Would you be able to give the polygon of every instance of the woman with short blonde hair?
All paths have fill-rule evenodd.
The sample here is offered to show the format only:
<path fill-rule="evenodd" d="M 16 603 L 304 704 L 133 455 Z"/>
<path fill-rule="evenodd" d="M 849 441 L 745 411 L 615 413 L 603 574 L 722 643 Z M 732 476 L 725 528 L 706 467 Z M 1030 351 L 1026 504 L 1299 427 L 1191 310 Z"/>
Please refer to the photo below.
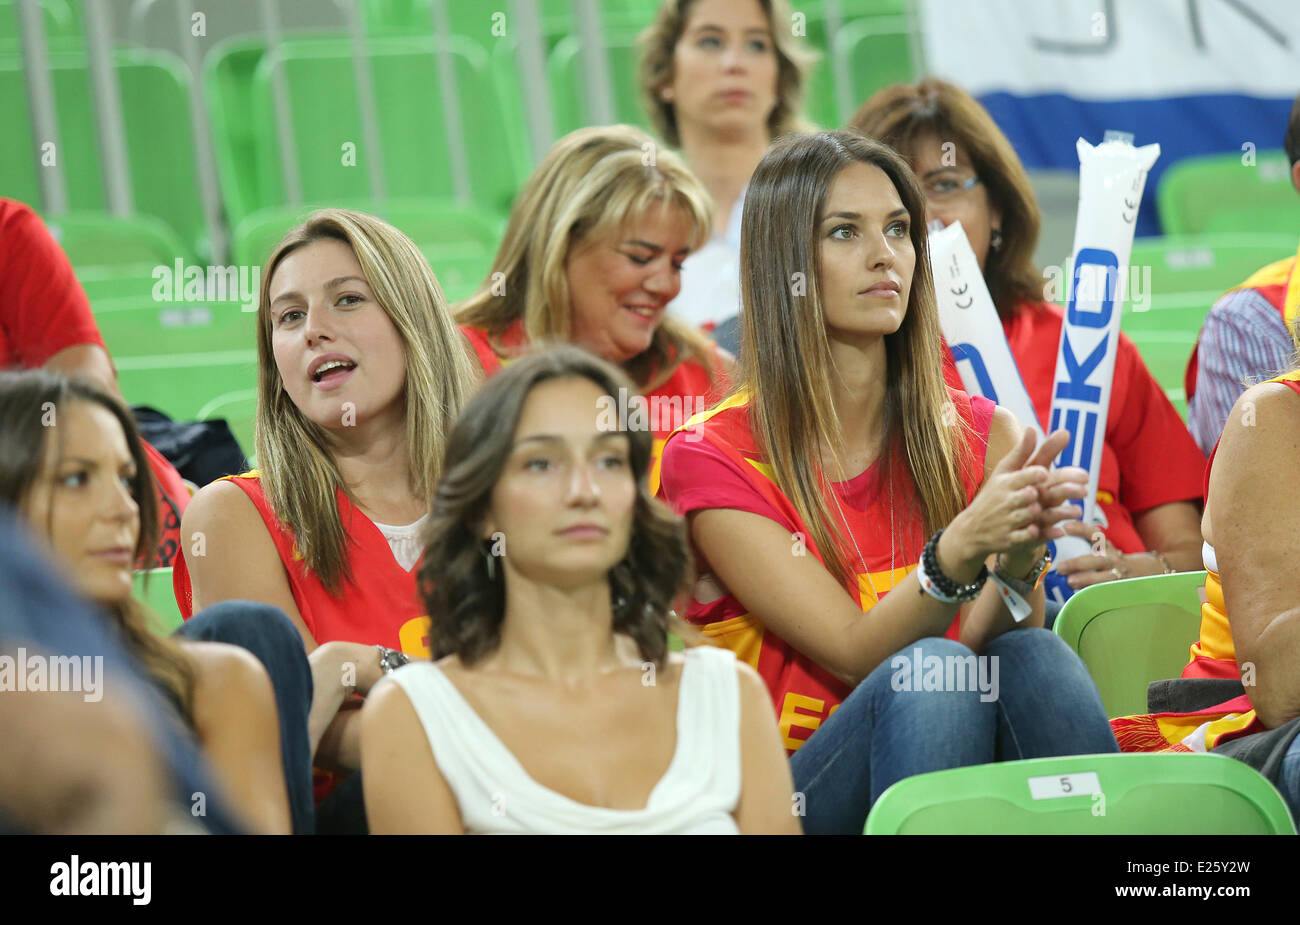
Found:
<path fill-rule="evenodd" d="M 685 414 L 719 391 L 726 361 L 700 332 L 665 314 L 665 307 L 679 289 L 680 262 L 707 237 L 712 215 L 707 193 L 678 157 L 634 126 L 618 125 L 582 128 L 562 138 L 540 163 L 518 197 L 491 273 L 477 292 L 454 309 L 485 373 L 491 375 L 530 344 L 548 341 L 574 343 L 620 366 L 648 398 L 675 401 Z M 650 428 L 660 439 L 685 420 L 658 421 L 655 415 Z"/>

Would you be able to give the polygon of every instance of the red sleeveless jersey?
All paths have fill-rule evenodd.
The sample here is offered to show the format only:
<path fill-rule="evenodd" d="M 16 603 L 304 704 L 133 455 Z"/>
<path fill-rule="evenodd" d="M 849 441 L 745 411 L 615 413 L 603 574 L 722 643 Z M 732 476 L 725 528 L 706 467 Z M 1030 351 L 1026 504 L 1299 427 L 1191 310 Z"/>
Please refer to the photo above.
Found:
<path fill-rule="evenodd" d="M 701 413 L 726 392 L 726 371 L 720 356 L 715 349 L 712 355 L 712 370 L 695 359 L 688 359 L 678 364 L 670 377 L 655 389 L 645 394 L 645 424 L 653 433 L 655 440 L 654 458 L 657 462 L 664 441 L 670 433 L 696 414 Z M 495 342 L 488 332 L 480 328 L 462 325 L 460 329 L 472 346 L 487 376 L 492 377 L 509 362 L 511 354 L 526 346 L 528 342 L 521 319 L 510 325 Z M 635 409 L 626 409 L 631 421 Z"/>
<path fill-rule="evenodd" d="M 415 571 L 404 570 L 395 558 L 386 539 L 373 522 L 353 506 L 341 489 L 336 495 L 346 540 L 346 550 L 352 578 L 344 581 L 337 596 L 329 594 L 317 576 L 308 569 L 287 527 L 277 518 L 263 490 L 257 471 L 228 478 L 253 501 L 275 544 L 300 615 L 317 644 L 338 640 L 398 649 L 411 656 L 430 658 L 429 636 L 431 621 L 425 616 L 416 590 Z M 187 621 L 192 615 L 192 591 L 183 549 L 178 550 L 173 570 L 174 590 L 182 614 Z"/>
<path fill-rule="evenodd" d="M 820 562 L 826 562 L 793 504 L 777 485 L 749 427 L 748 396 L 738 393 L 690 423 L 692 430 L 675 432 L 665 446 L 662 494 L 679 514 L 707 508 L 731 508 L 760 513 L 781 524 Z M 827 500 L 834 517 L 842 513 L 853 539 L 841 539 L 841 550 L 858 579 L 844 588 L 865 612 L 916 567 L 925 539 L 915 487 L 905 465 L 895 463 L 892 506 L 883 463 L 876 463 L 852 480 L 833 486 L 840 504 Z M 773 699 L 786 749 L 792 754 L 834 711 L 852 689 L 762 625 L 733 594 L 705 604 L 692 600 L 687 611 L 687 621 L 700 626 L 704 635 L 729 648 L 762 675 Z M 968 503 L 982 482 L 985 452 L 995 405 L 986 399 L 949 388 L 949 394 L 959 415 L 969 427 L 970 439 L 960 466 Z M 697 555 L 698 574 L 712 572 L 709 564 Z M 955 619 L 946 636 L 957 639 L 959 624 Z"/>

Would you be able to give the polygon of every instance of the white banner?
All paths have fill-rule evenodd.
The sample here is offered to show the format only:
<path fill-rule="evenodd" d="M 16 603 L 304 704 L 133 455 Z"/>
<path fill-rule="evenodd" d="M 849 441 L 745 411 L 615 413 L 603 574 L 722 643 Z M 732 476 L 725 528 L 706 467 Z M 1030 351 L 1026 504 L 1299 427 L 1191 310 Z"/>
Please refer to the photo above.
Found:
<path fill-rule="evenodd" d="M 929 233 L 929 249 L 941 329 L 952 353 L 967 393 L 985 397 L 1010 410 L 1024 428 L 1032 429 L 1042 437 L 1042 428 L 1004 335 L 1001 322 L 961 223 L 957 220 L 945 228 Z"/>
<path fill-rule="evenodd" d="M 1080 197 L 1069 291 L 1054 380 L 1049 431 L 1065 428 L 1071 432 L 1071 441 L 1055 462 L 1059 466 L 1079 466 L 1089 472 L 1086 496 L 1082 500 L 1084 523 L 1094 523 L 1097 488 L 1119 335 L 1123 294 L 1121 282 L 1127 275 L 1136 219 L 1148 172 L 1160 154 L 1159 144 L 1135 148 L 1125 141 L 1106 141 L 1095 147 L 1081 138 L 1076 142 L 1080 161 Z M 1057 562 L 1091 553 L 1092 547 L 1084 538 L 1067 536 L 1055 541 L 1055 558 Z M 1048 595 L 1064 602 L 1073 591 L 1054 571 L 1047 579 Z"/>
<path fill-rule="evenodd" d="M 922 0 L 919 16 L 928 73 L 955 80 L 974 95 L 1003 91 L 1020 94 L 1061 93 L 1083 100 L 1158 98 L 1203 94 L 1239 93 L 1261 97 L 1293 98 L 1297 88 L 1297 51 L 1300 46 L 1300 4 L 1295 0 Z"/>

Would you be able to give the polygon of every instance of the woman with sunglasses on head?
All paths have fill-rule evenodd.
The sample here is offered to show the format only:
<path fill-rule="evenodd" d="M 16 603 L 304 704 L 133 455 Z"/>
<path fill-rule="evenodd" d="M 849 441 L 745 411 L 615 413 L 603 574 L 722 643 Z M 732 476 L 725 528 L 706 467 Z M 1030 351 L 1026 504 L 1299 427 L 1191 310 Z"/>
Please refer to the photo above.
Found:
<path fill-rule="evenodd" d="M 652 439 L 645 430 L 608 426 L 597 411 L 631 385 L 615 367 L 567 345 L 521 359 L 487 384 L 466 409 L 449 441 L 445 470 L 429 523 L 420 587 L 434 624 L 435 661 L 401 667 L 373 691 L 363 712 L 362 750 L 366 803 L 372 831 L 383 833 L 664 833 L 799 833 L 791 785 L 761 680 L 725 650 L 704 646 L 679 654 L 668 652 L 669 606 L 687 574 L 687 548 L 681 522 L 647 492 Z"/>
<path fill-rule="evenodd" d="M 868 98 L 849 124 L 852 129 L 891 146 L 907 158 L 927 195 L 927 216 L 947 224 L 960 219 L 983 273 L 1013 356 L 1042 426 L 1048 422 L 1064 311 L 1043 299 L 1043 278 L 1031 261 L 1038 235 L 1040 215 L 1028 177 L 1008 140 L 980 104 L 957 86 L 933 78 L 916 85 L 893 85 Z M 1097 499 L 1105 545 L 1098 549 L 1097 526 L 1070 520 L 1062 528 L 1095 544 L 1094 553 L 1054 564 L 1074 589 L 1123 578 L 1200 569 L 1199 509 L 1204 458 L 1178 414 L 1147 369 L 1134 344 L 1121 331 L 1101 461 Z M 962 387 L 954 365 L 946 366 L 950 384 Z"/>
<path fill-rule="evenodd" d="M 663 458 L 663 495 L 687 518 L 699 571 L 687 618 L 758 669 L 770 689 L 798 791 L 806 798 L 806 832 L 861 833 L 869 807 L 891 783 L 918 773 L 1006 759 L 1116 750 L 1100 699 L 1081 662 L 1060 639 L 1042 629 L 1045 540 L 1061 535 L 1058 523 L 1078 512 L 1065 501 L 1081 490 L 1082 469 L 1046 469 L 1069 435 L 1058 430 L 1038 448 L 1007 411 L 943 385 L 938 322 L 927 257 L 923 198 L 914 177 L 894 151 L 851 132 L 827 132 L 776 141 L 756 170 L 747 196 L 742 237 L 742 360 L 737 387 L 729 397 L 668 439 Z M 946 684 L 931 673 L 935 664 L 969 667 Z M 982 693 L 974 674 L 978 663 L 985 672 Z"/>

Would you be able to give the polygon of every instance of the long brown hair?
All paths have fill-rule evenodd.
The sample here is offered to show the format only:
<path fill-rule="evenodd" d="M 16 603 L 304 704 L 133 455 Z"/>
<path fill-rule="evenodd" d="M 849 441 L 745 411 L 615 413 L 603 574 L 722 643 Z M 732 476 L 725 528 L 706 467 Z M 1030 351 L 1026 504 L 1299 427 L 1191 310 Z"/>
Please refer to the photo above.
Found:
<path fill-rule="evenodd" d="M 682 36 L 696 0 L 664 0 L 654 20 L 636 40 L 640 51 L 639 78 L 642 103 L 657 133 L 673 147 L 681 146 L 674 104 L 661 98 L 660 92 L 673 78 L 675 49 Z M 792 12 L 786 0 L 757 0 L 768 21 L 778 65 L 776 104 L 767 121 L 769 137 L 775 138 L 788 133 L 808 130 L 811 126 L 802 115 L 803 91 L 808 72 L 817 56 L 811 48 L 793 35 Z"/>
<path fill-rule="evenodd" d="M 135 470 L 128 489 L 138 508 L 139 526 L 134 561 L 151 562 L 159 536 L 156 488 L 149 459 L 142 446 L 134 418 L 120 402 L 87 382 L 42 369 L 0 373 L 0 501 L 22 512 L 38 530 L 43 527 L 26 505 L 28 495 L 50 453 L 61 457 L 62 433 L 58 428 L 60 417 L 73 402 L 85 402 L 107 409 L 120 424 Z M 127 648 L 139 659 L 149 676 L 170 694 L 187 718 L 191 715 L 195 677 L 193 664 L 177 643 L 150 630 L 149 621 L 157 616 L 132 596 L 122 602 L 104 605 Z M 51 412 L 54 426 L 45 426 Z"/>
<path fill-rule="evenodd" d="M 430 498 L 440 475 L 443 450 L 452 424 L 476 383 L 474 370 L 440 287 L 424 256 L 407 236 L 374 216 L 340 209 L 315 211 L 287 234 L 271 253 L 261 277 L 258 334 L 259 384 L 255 438 L 261 483 L 277 517 L 287 526 L 307 564 L 330 592 L 337 594 L 343 580 L 348 579 L 346 539 L 335 496 L 338 489 L 345 488 L 323 428 L 308 419 L 285 391 L 271 345 L 270 285 L 276 269 L 288 254 L 322 238 L 341 241 L 351 247 L 376 298 L 400 335 L 405 353 L 405 411 L 408 463 L 415 494 Z"/>
<path fill-rule="evenodd" d="M 681 207 L 692 223 L 691 251 L 706 241 L 712 224 L 712 207 L 706 190 L 679 158 L 635 126 L 593 126 L 571 132 L 556 143 L 534 171 L 517 198 L 491 273 L 474 295 L 454 306 L 457 321 L 487 331 L 494 339 L 520 318 L 530 343 L 571 341 L 571 301 L 565 266 L 569 255 L 590 241 L 615 238 L 628 223 L 653 208 Z M 696 329 L 667 315 L 656 330 L 648 349 L 622 366 L 641 390 L 650 391 L 669 378 L 680 363 L 692 357 L 712 372 L 713 347 Z"/>
<path fill-rule="evenodd" d="M 984 271 L 985 282 L 1000 314 L 1009 315 L 1020 301 L 1041 302 L 1043 295 L 1043 276 L 1033 261 L 1042 218 L 1027 174 L 1011 144 L 982 105 L 961 88 L 940 79 L 927 79 L 914 85 L 896 84 L 879 90 L 864 103 L 851 120 L 849 128 L 892 147 L 905 157 L 915 157 L 918 138 L 932 134 L 942 143 L 952 142 L 966 156 L 989 194 L 991 205 L 1001 213 L 1002 246 L 988 251 Z"/>
<path fill-rule="evenodd" d="M 857 162 L 876 166 L 889 177 L 910 216 L 910 236 L 916 260 L 900 330 L 884 337 L 887 362 L 881 459 L 887 472 L 904 465 L 916 489 L 926 534 L 945 526 L 967 503 L 957 463 L 968 437 L 959 416 L 953 416 L 941 369 L 940 333 L 928 255 L 924 200 L 918 182 L 904 161 L 893 150 L 849 131 L 788 136 L 773 143 L 750 179 L 743 212 L 741 243 L 741 361 L 736 390 L 750 395 L 750 424 L 758 445 L 772 467 L 777 485 L 792 501 L 833 574 L 844 584 L 853 582 L 827 502 L 831 479 L 817 462 L 824 447 L 839 455 L 843 442 L 832 399 L 833 365 L 820 295 L 821 264 L 818 228 L 832 182 L 843 169 Z"/>
<path fill-rule="evenodd" d="M 485 557 L 492 554 L 479 534 L 496 485 L 508 459 L 524 403 L 536 386 L 554 379 L 583 378 L 597 385 L 616 405 L 619 397 L 635 393 L 631 382 L 618 368 L 574 346 L 561 345 L 535 350 L 488 381 L 461 414 L 448 444 L 445 468 L 425 533 L 426 547 L 418 577 L 421 597 L 432 620 L 433 659 L 455 654 L 468 666 L 497 648 L 505 612 L 505 583 L 503 574 L 489 575 Z M 684 587 L 690 563 L 684 523 L 649 493 L 647 482 L 653 438 L 646 429 L 629 429 L 619 422 L 618 430 L 629 438 L 631 475 L 638 486 L 627 555 L 608 575 L 614 610 L 613 632 L 626 634 L 635 641 L 644 660 L 661 664 L 666 655 L 672 598 Z"/>

